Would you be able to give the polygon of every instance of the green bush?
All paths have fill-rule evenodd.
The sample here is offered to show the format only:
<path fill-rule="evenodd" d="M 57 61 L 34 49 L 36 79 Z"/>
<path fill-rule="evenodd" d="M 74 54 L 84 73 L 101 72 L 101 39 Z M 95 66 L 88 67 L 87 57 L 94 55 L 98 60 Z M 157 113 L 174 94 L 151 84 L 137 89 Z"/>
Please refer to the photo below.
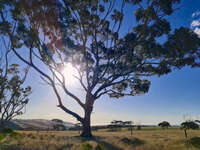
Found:
<path fill-rule="evenodd" d="M 6 127 L 2 129 L 2 133 L 10 133 L 14 132 L 14 130 L 8 127 Z"/>
<path fill-rule="evenodd" d="M 98 144 L 95 149 L 96 150 L 104 150 L 103 146 L 100 144 Z"/>
<path fill-rule="evenodd" d="M 18 138 L 19 137 L 19 133 L 13 131 L 13 132 L 10 133 L 10 137 L 14 138 Z"/>
<path fill-rule="evenodd" d="M 6 134 L 0 133 L 0 141 L 4 139 L 6 136 Z"/>
<path fill-rule="evenodd" d="M 83 143 L 82 146 L 82 150 L 92 150 L 92 146 L 88 143 Z"/>

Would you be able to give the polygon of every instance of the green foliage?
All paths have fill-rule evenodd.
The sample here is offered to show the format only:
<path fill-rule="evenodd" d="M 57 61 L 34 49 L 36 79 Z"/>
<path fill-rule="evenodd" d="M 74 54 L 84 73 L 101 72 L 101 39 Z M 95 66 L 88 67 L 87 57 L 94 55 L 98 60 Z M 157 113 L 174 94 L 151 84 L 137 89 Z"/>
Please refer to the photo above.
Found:
<path fill-rule="evenodd" d="M 193 121 L 187 121 L 182 123 L 181 124 L 182 128 L 188 130 L 186 129 L 191 129 L 196 130 L 194 129 L 199 129 L 199 125 Z"/>
<path fill-rule="evenodd" d="M 170 127 L 170 123 L 166 121 L 164 121 L 160 123 L 157 125 L 163 128 L 167 128 Z"/>
<path fill-rule="evenodd" d="M 3 133 L 0 133 L 0 141 L 4 139 L 7 135 Z"/>
<path fill-rule="evenodd" d="M 132 139 L 126 138 L 122 138 L 121 141 L 122 142 L 127 145 L 129 145 L 133 147 L 135 147 L 140 146 L 144 144 L 144 141 L 141 140 L 136 138 Z"/>
<path fill-rule="evenodd" d="M 28 17 L 34 26 L 37 22 L 43 30 L 45 35 L 49 37 L 51 42 L 46 44 L 42 43 L 40 44 L 34 29 L 28 29 L 28 27 L 19 20 L 19 24 L 17 27 L 17 37 L 22 40 L 27 47 L 35 47 L 39 49 L 39 53 L 41 56 L 43 62 L 50 63 L 54 60 L 53 55 L 57 47 L 65 56 L 65 60 L 68 61 L 72 58 L 74 64 L 81 67 L 83 72 L 87 72 L 90 85 L 102 85 L 110 83 L 107 87 L 113 89 L 106 93 L 111 97 L 122 97 L 126 95 L 135 95 L 148 92 L 150 84 L 148 80 L 141 79 L 140 76 L 159 75 L 159 76 L 171 72 L 173 67 L 180 68 L 186 65 L 197 66 L 194 56 L 191 54 L 195 53 L 199 45 L 199 40 L 196 35 L 189 30 L 185 28 L 176 29 L 173 34 L 168 21 L 164 16 L 172 15 L 174 4 L 179 3 L 181 0 L 158 1 L 150 0 L 145 7 L 140 7 L 136 10 L 135 14 L 138 24 L 131 33 L 119 38 L 119 30 L 112 30 L 112 21 L 116 24 L 121 23 L 125 14 L 121 11 L 117 9 L 110 10 L 111 21 L 106 17 L 99 17 L 104 14 L 107 1 L 102 2 L 102 3 L 94 1 L 73 1 L 69 0 L 64 2 L 64 7 L 58 2 L 49 1 L 51 3 L 41 2 L 35 3 L 31 5 L 26 3 L 25 1 L 14 4 L 15 11 L 11 11 L 17 16 L 21 16 L 23 11 L 23 15 Z M 85 46 L 80 44 L 89 38 L 94 39 L 98 36 L 99 40 L 94 42 L 90 42 L 90 47 L 84 55 L 80 45 L 84 47 Z M 130 3 L 134 6 L 142 6 L 140 5 L 146 2 L 142 0 L 126 0 L 126 3 Z M 164 35 L 168 35 L 168 40 L 163 45 L 157 42 L 156 39 Z M 54 18 L 55 24 L 51 22 L 52 18 L 43 18 L 43 14 L 47 13 L 55 14 Z M 3 20 L 2 25 L 2 32 L 10 29 L 9 25 L 5 25 L 10 23 Z M 105 76 L 110 76 L 116 80 L 120 78 L 121 82 L 114 84 Z M 62 33 L 63 37 L 57 37 L 61 34 L 52 35 L 53 29 L 57 29 Z M 112 44 L 107 47 L 104 41 L 109 40 L 109 38 L 113 39 Z M 73 13 L 71 15 L 69 8 L 79 15 L 79 20 L 75 17 Z M 40 6 L 49 7 L 46 13 Z M 41 22 L 45 20 L 49 27 Z M 66 52 L 63 47 L 70 47 Z M 72 36 L 79 42 L 77 45 Z M 79 56 L 86 55 L 83 57 L 74 57 L 78 54 Z M 34 16 L 28 16 L 31 11 Z M 155 62 L 151 62 L 154 59 L 160 60 Z M 104 76 L 100 73 L 106 71 Z M 82 28 L 80 32 L 80 22 L 82 26 Z M 62 39 L 64 43 L 62 45 L 60 39 Z M 60 9 L 58 13 L 56 7 Z M 124 92 L 130 90 L 128 94 Z M 124 8 L 124 2 L 121 7 Z M 96 33 L 95 37 L 92 33 Z M 97 78 L 101 76 L 103 78 Z M 28 7 L 23 6 L 28 5 Z M 57 25 L 59 23 L 59 28 Z"/>
<path fill-rule="evenodd" d="M 13 129 L 12 129 L 8 127 L 4 127 L 1 132 L 6 134 L 10 133 L 9 134 L 14 132 Z"/>
<path fill-rule="evenodd" d="M 9 136 L 16 139 L 20 137 L 21 138 L 22 138 L 19 133 L 13 131 L 13 132 L 10 133 Z"/>
<path fill-rule="evenodd" d="M 1 130 L 0 135 L 0 141 L 4 139 L 6 136 L 9 136 L 16 139 L 20 136 L 20 134 L 16 132 L 12 129 L 8 127 L 5 127 Z"/>
<path fill-rule="evenodd" d="M 84 143 L 81 145 L 82 149 L 83 150 L 92 150 L 92 146 L 88 143 Z"/>
<path fill-rule="evenodd" d="M 62 147 L 56 150 L 58 150 L 69 149 L 73 147 L 73 144 L 66 144 L 62 146 L 60 146 Z"/>
<path fill-rule="evenodd" d="M 70 62 L 79 67 L 81 72 L 86 72 L 89 86 L 93 89 L 96 86 L 100 87 L 94 94 L 95 99 L 102 95 L 100 92 L 107 88 L 105 93 L 112 97 L 118 98 L 128 95 L 133 96 L 139 94 L 147 93 L 151 82 L 143 78 L 144 76 L 161 75 L 167 74 L 171 72 L 173 68 L 181 68 L 186 65 L 197 66 L 194 55 L 199 46 L 200 41 L 196 35 L 186 28 L 177 29 L 173 32 L 168 21 L 165 17 L 172 14 L 174 4 L 179 3 L 179 0 L 159 1 L 150 0 L 144 7 L 140 7 L 136 9 L 135 14 L 138 25 L 134 27 L 133 31 L 127 34 L 123 37 L 119 37 L 119 29 L 124 17 L 123 9 L 126 3 L 130 3 L 134 6 L 140 6 L 146 2 L 142 0 L 137 0 L 131 1 L 127 0 L 121 3 L 121 9 L 114 9 L 107 10 L 111 20 L 106 16 L 102 17 L 108 4 L 108 1 L 99 2 L 95 1 L 73 1 L 69 0 L 64 2 L 64 6 L 59 2 L 50 1 L 50 3 L 42 2 L 35 3 L 31 5 L 26 3 L 25 1 L 16 3 L 16 10 L 15 15 L 19 15 L 27 16 L 33 26 L 38 23 L 43 31 L 45 36 L 49 37 L 51 43 L 40 43 L 36 33 L 37 29 L 28 29 L 28 26 L 19 21 L 17 28 L 16 36 L 23 41 L 27 48 L 31 46 L 37 48 L 42 60 L 48 64 L 56 61 L 53 54 L 57 55 L 55 49 L 59 49 L 59 54 L 66 62 Z M 164 44 L 159 44 L 156 39 L 164 35 L 168 35 L 168 38 Z M 53 26 L 51 16 L 44 19 L 42 15 L 47 13 L 55 14 L 54 19 L 55 23 Z M 90 38 L 88 50 L 82 43 L 87 43 Z M 47 12 L 38 6 L 48 7 Z M 109 44 L 105 44 L 110 38 L 112 39 Z M 60 11 L 52 10 L 57 7 Z M 74 13 L 79 16 L 79 21 Z M 31 11 L 33 16 L 28 15 Z M 64 47 L 70 48 L 65 51 Z M 45 20 L 46 24 L 41 23 Z M 109 1 L 111 5 L 113 1 Z M 23 6 L 28 5 L 28 8 Z M 54 30 L 57 30 L 56 35 Z M 38 16 L 40 11 L 40 18 Z M 116 24 L 120 24 L 118 27 Z M 152 61 L 156 59 L 157 61 Z"/>
<path fill-rule="evenodd" d="M 200 137 L 192 137 L 194 138 L 189 139 L 189 143 L 193 146 L 199 149 L 200 149 Z"/>
<path fill-rule="evenodd" d="M 101 144 L 97 144 L 97 145 L 95 149 L 96 150 L 104 150 L 104 148 Z"/>

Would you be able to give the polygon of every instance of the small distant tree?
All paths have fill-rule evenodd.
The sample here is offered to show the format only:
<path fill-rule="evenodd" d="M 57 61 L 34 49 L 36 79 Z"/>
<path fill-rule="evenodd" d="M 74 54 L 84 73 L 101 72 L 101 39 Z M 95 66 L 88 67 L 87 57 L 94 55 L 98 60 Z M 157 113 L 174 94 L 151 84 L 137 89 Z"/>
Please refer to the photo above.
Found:
<path fill-rule="evenodd" d="M 61 131 L 67 130 L 66 129 L 66 127 L 64 125 L 60 124 L 56 124 L 53 126 L 54 130 Z"/>
<path fill-rule="evenodd" d="M 161 127 L 164 129 L 169 129 L 167 128 L 171 126 L 169 122 L 165 121 L 162 122 L 157 125 Z"/>
<path fill-rule="evenodd" d="M 186 139 L 187 137 L 187 130 L 191 129 L 196 130 L 194 129 L 199 129 L 199 125 L 193 121 L 188 121 L 181 123 L 181 126 L 184 131 L 185 135 Z"/>
<path fill-rule="evenodd" d="M 113 125 L 119 126 L 123 126 L 124 122 L 120 120 L 114 120 L 110 123 Z"/>
<path fill-rule="evenodd" d="M 119 120 L 115 120 L 111 121 L 110 125 L 108 125 L 108 128 L 112 129 L 110 130 L 113 131 L 121 130 L 121 127 L 124 125 L 123 121 Z"/>
<path fill-rule="evenodd" d="M 124 121 L 123 123 L 126 128 L 127 126 L 130 131 L 132 136 L 133 132 L 133 122 L 131 121 Z"/>
<path fill-rule="evenodd" d="M 29 69 L 25 69 L 24 72 L 25 72 L 23 77 L 20 77 L 20 76 L 18 68 L 18 64 L 13 64 L 9 65 L 8 61 L 8 57 L 9 51 L 7 51 L 4 58 L 3 55 L 0 60 L 1 64 L 0 69 L 0 133 L 2 130 L 7 124 L 10 120 L 17 116 L 22 115 L 25 111 L 25 107 L 29 100 L 28 96 L 31 94 L 31 87 L 29 86 L 23 87 L 23 85 L 27 76 L 28 70 Z"/>
<path fill-rule="evenodd" d="M 66 130 L 66 126 L 65 128 L 64 123 L 61 119 L 53 119 L 51 120 L 55 123 L 54 124 L 53 126 L 54 130 L 58 130 L 58 131 L 62 130 Z"/>
<path fill-rule="evenodd" d="M 137 130 L 141 130 L 141 125 L 138 125 L 137 128 Z"/>

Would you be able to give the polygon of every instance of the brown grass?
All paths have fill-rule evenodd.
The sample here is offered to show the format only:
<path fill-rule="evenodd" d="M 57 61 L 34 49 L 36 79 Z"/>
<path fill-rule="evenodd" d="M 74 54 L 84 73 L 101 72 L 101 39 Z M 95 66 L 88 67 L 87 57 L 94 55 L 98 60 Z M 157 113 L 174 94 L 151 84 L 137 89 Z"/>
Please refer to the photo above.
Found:
<path fill-rule="evenodd" d="M 101 130 L 93 132 L 94 138 L 90 140 L 85 139 L 80 137 L 77 131 L 64 131 L 50 132 L 42 131 L 38 132 L 34 131 L 20 131 L 17 136 L 10 136 L 8 135 L 0 141 L 0 150 L 196 150 L 200 149 L 200 130 L 189 130 L 188 133 L 189 136 L 188 139 L 185 139 L 183 131 L 177 128 L 171 128 L 167 130 L 163 130 L 159 128 L 155 127 L 154 128 L 146 127 L 139 131 L 134 131 L 132 137 L 129 130 L 128 132 L 126 128 L 121 131 L 115 132 L 109 132 L 106 130 Z"/>

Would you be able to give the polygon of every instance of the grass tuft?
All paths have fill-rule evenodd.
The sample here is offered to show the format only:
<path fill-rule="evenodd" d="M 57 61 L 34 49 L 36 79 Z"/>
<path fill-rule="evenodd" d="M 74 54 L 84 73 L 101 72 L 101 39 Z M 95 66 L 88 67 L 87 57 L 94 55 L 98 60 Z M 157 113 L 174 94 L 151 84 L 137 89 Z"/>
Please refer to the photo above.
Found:
<path fill-rule="evenodd" d="M 95 149 L 96 150 L 104 150 L 104 148 L 101 144 L 97 144 L 97 145 Z"/>
<path fill-rule="evenodd" d="M 82 150 L 92 150 L 94 148 L 88 143 L 83 143 L 81 147 L 82 147 Z"/>
<path fill-rule="evenodd" d="M 190 139 L 189 142 L 191 145 L 199 149 L 200 149 L 200 137 L 194 137 Z"/>
<path fill-rule="evenodd" d="M 135 147 L 140 146 L 144 144 L 144 141 L 141 140 L 137 138 L 130 139 L 125 137 L 126 138 L 122 138 L 120 141 L 125 144 L 128 145 L 133 146 L 131 147 Z"/>
<path fill-rule="evenodd" d="M 14 130 L 10 129 L 12 128 L 6 127 L 2 129 L 2 133 L 5 133 L 6 134 L 14 132 Z"/>
<path fill-rule="evenodd" d="M 0 141 L 4 139 L 7 135 L 3 133 L 0 133 Z"/>

